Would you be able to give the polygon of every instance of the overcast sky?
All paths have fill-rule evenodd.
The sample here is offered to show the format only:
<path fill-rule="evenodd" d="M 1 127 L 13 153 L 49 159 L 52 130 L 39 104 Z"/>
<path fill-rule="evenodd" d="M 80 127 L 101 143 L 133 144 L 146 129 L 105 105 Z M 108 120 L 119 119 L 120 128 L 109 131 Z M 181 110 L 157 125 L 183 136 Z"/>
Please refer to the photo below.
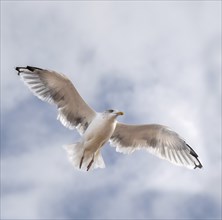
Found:
<path fill-rule="evenodd" d="M 221 60 L 221 1 L 48 1 L 1 1 L 1 219 L 57 219 L 72 218 L 133 219 L 137 218 L 150 219 L 221 219 Z M 175 166 L 144 151 L 136 152 L 131 155 L 124 155 L 116 152 L 108 143 L 102 151 L 106 167 L 89 172 L 79 172 L 70 165 L 62 146 L 76 142 L 80 137 L 76 131 L 66 129 L 56 120 L 57 112 L 55 107 L 43 102 L 32 95 L 16 74 L 15 67 L 31 65 L 64 73 L 70 78 L 87 103 L 97 111 L 113 108 L 126 112 L 124 116 L 118 119 L 124 123 L 157 123 L 167 125 L 180 134 L 197 152 L 204 168 L 193 170 Z"/>

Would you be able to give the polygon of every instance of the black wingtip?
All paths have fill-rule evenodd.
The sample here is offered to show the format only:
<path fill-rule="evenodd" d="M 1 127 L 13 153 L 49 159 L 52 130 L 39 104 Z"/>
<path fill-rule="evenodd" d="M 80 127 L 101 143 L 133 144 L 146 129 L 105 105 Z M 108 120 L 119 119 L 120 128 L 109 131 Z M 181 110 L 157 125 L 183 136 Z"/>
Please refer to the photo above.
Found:
<path fill-rule="evenodd" d="M 19 71 L 20 67 L 16 67 L 15 70 Z"/>
<path fill-rule="evenodd" d="M 33 72 L 33 71 L 38 70 L 43 70 L 43 69 L 36 67 L 31 66 L 27 66 L 26 69 L 27 69 Z"/>
<path fill-rule="evenodd" d="M 15 70 L 18 71 L 18 74 L 19 76 L 21 71 L 22 73 L 22 70 L 28 70 L 32 72 L 36 70 L 43 70 L 43 69 L 36 67 L 31 66 L 28 66 L 24 67 L 16 67 Z"/>
<path fill-rule="evenodd" d="M 16 74 L 20 75 L 21 69 L 25 69 L 25 67 L 16 67 L 15 70 L 19 72 Z"/>
<path fill-rule="evenodd" d="M 199 164 L 195 164 L 194 162 L 195 167 L 194 165 L 194 169 L 199 168 L 201 169 L 203 167 L 199 160 L 197 159 L 199 158 L 195 158 L 198 160 Z"/>
<path fill-rule="evenodd" d="M 190 154 L 194 157 L 195 157 L 198 162 L 198 164 L 194 163 L 194 169 L 199 168 L 201 169 L 203 166 L 199 160 L 198 157 L 197 153 L 187 144 L 185 144 L 189 147 L 190 151 Z"/>

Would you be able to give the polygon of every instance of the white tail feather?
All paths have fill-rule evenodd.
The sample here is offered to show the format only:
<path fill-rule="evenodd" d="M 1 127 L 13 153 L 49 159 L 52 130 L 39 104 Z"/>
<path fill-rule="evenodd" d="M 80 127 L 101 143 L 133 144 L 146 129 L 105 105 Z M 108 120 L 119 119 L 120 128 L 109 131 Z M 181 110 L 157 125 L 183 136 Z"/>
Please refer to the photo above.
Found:
<path fill-rule="evenodd" d="M 77 144 L 73 144 L 64 146 L 64 148 L 67 152 L 68 158 L 71 163 L 76 169 L 80 170 L 80 165 L 81 159 L 84 153 L 84 154 L 84 158 L 82 163 L 81 170 L 86 171 L 89 164 L 93 157 L 93 155 L 92 153 L 84 152 L 84 148 L 80 142 L 75 143 Z M 91 170 L 98 168 L 105 168 L 105 164 L 101 154 L 99 149 L 95 154 L 94 157 L 94 161 L 91 166 L 90 169 Z"/>

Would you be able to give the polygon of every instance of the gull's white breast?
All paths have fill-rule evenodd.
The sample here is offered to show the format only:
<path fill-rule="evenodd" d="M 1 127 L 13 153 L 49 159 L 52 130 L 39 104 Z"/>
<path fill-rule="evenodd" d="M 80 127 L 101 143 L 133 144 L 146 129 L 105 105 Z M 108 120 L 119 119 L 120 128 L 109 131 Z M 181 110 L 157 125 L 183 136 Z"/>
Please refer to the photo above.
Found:
<path fill-rule="evenodd" d="M 90 124 L 87 129 L 83 135 L 84 148 L 90 150 L 91 152 L 95 152 L 100 148 L 109 140 L 113 133 L 115 129 L 116 125 L 117 122 L 116 122 L 115 118 L 113 118 L 107 117 L 102 114 L 97 114 L 97 115 Z"/>

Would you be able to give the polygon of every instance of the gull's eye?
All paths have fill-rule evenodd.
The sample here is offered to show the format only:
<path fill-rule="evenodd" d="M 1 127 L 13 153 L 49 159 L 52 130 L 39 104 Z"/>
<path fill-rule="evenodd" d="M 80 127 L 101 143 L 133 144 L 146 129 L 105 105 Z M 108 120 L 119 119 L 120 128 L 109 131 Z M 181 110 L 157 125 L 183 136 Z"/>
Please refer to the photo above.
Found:
<path fill-rule="evenodd" d="M 109 112 L 110 113 L 114 112 L 115 111 L 111 109 L 107 111 Z"/>

